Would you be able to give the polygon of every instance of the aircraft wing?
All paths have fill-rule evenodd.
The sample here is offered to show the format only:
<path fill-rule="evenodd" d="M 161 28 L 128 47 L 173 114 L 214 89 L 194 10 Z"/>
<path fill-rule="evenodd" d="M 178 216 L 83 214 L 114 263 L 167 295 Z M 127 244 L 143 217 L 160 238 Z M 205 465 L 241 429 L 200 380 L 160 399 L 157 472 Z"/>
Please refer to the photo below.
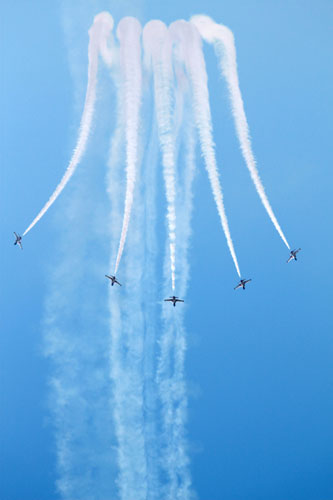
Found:
<path fill-rule="evenodd" d="M 235 288 L 234 286 L 234 290 L 238 289 L 238 288 L 242 287 L 242 285 L 240 282 Z"/>
<path fill-rule="evenodd" d="M 164 299 L 164 301 L 172 301 L 170 302 L 174 301 L 170 298 L 168 299 Z"/>
<path fill-rule="evenodd" d="M 181 299 L 177 299 L 178 302 L 183 302 L 185 301 Z"/>
<path fill-rule="evenodd" d="M 293 260 L 294 257 L 291 255 L 290 256 L 286 262 L 288 263 L 292 260 Z"/>
<path fill-rule="evenodd" d="M 120 286 L 122 286 L 116 279 L 115 282 L 116 283 Z"/>

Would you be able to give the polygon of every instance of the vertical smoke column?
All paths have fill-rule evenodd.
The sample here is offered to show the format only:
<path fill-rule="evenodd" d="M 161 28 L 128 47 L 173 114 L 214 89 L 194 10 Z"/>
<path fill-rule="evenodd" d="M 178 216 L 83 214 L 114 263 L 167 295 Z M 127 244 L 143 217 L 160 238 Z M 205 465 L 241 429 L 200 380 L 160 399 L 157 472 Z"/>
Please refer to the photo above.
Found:
<path fill-rule="evenodd" d="M 113 414 L 117 445 L 115 447 L 117 458 L 118 475 L 116 482 L 121 500 L 131 499 L 147 500 L 147 477 L 148 477 L 144 428 L 144 407 L 143 394 L 144 390 L 143 367 L 143 355 L 144 321 L 142 309 L 142 275 L 145 264 L 145 240 L 142 236 L 144 228 L 143 217 L 143 202 L 140 188 L 137 184 L 135 191 L 137 206 L 131 217 L 131 224 L 127 236 L 128 246 L 123 265 L 123 277 L 125 286 L 120 289 L 109 286 L 110 336 L 110 374 L 113 396 L 110 406 Z M 123 171 L 122 166 L 126 159 L 126 126 L 123 106 L 124 100 L 119 95 L 118 104 L 118 122 L 112 142 L 107 178 L 109 195 L 111 204 L 110 222 L 111 228 L 111 251 L 110 262 L 113 262 L 119 242 L 116 235 L 120 232 L 123 217 L 122 190 Z M 124 89 L 120 87 L 117 91 L 121 93 Z"/>
<path fill-rule="evenodd" d="M 187 414 L 187 395 L 184 371 L 184 365 L 186 350 L 186 331 L 184 327 L 184 304 L 174 308 L 164 301 L 162 311 L 162 328 L 159 343 L 160 350 L 158 362 L 156 378 L 161 406 L 161 419 L 162 423 L 161 444 L 159 453 L 161 470 L 165 471 L 167 480 L 162 484 L 161 497 L 170 500 L 185 500 L 191 497 L 191 478 L 189 468 L 189 461 L 185 429 Z M 177 220 L 177 237 L 176 257 L 179 268 L 179 275 L 177 280 L 180 296 L 185 297 L 188 279 L 188 257 L 187 252 L 189 241 L 192 204 L 192 183 L 194 168 L 194 143 L 192 117 L 189 111 L 189 85 L 183 70 L 183 63 L 173 59 L 176 78 L 175 83 L 175 116 L 177 149 L 178 155 L 177 160 L 182 166 L 178 173 L 177 191 L 182 195 L 176 200 Z M 168 267 L 165 262 L 164 273 L 168 278 Z"/>
<path fill-rule="evenodd" d="M 220 184 L 216 162 L 212 132 L 212 125 L 205 63 L 202 51 L 200 36 L 194 25 L 189 24 L 185 21 L 177 21 L 171 24 L 170 29 L 174 40 L 178 45 L 180 56 L 183 60 L 191 82 L 193 91 L 193 104 L 196 126 L 198 130 L 201 148 L 216 204 L 231 255 L 238 274 L 240 277 L 240 271 L 232 240 L 224 207 L 222 191 Z"/>
<path fill-rule="evenodd" d="M 93 25 L 89 30 L 90 42 L 89 40 L 88 57 L 89 62 L 88 69 L 88 82 L 83 113 L 81 119 L 78 140 L 71 159 L 66 171 L 63 177 L 53 193 L 47 202 L 36 217 L 24 232 L 23 236 L 27 234 L 43 216 L 61 193 L 72 176 L 84 153 L 89 135 L 94 111 L 96 96 L 97 75 L 98 67 L 98 57 L 101 45 L 105 55 L 106 40 L 109 36 L 114 24 L 111 15 L 106 12 L 102 12 L 95 17 Z M 107 57 L 108 64 L 111 65 L 112 59 L 112 55 L 109 50 Z"/>
<path fill-rule="evenodd" d="M 142 29 L 140 24 L 135 18 L 129 17 L 125 17 L 119 23 L 117 29 L 117 36 L 120 42 L 120 60 L 122 77 L 123 93 L 123 104 L 122 108 L 124 113 L 126 144 L 126 190 L 125 205 L 122 229 L 114 273 L 117 273 L 118 268 L 125 244 L 131 213 L 136 176 L 136 172 L 138 153 L 138 142 L 139 120 L 141 97 L 142 76 L 141 65 L 141 49 L 140 38 Z"/>
<path fill-rule="evenodd" d="M 258 172 L 251 144 L 249 130 L 242 97 L 239 85 L 236 57 L 236 52 L 233 34 L 230 29 L 225 26 L 217 24 L 207 16 L 192 16 L 191 21 L 198 29 L 203 39 L 210 43 L 214 44 L 215 51 L 220 61 L 220 70 L 226 80 L 229 92 L 234 120 L 237 134 L 244 159 L 258 194 L 273 224 L 286 246 L 291 249 L 285 237 L 273 211 L 266 194 Z"/>
<path fill-rule="evenodd" d="M 160 21 L 156 20 L 148 23 L 145 27 L 143 33 L 143 41 L 145 53 L 145 61 L 152 64 L 154 80 L 154 91 L 156 112 L 160 144 L 162 151 L 162 156 L 163 170 L 166 189 L 167 207 L 167 220 L 168 226 L 172 290 L 175 291 L 175 282 L 176 222 L 175 199 L 176 194 L 175 181 L 175 146 L 172 115 L 172 102 L 173 74 L 171 60 L 171 42 L 169 34 L 165 24 Z"/>
<path fill-rule="evenodd" d="M 95 270 L 99 267 L 99 250 L 101 239 L 97 228 L 104 223 L 92 209 L 93 201 L 84 202 L 85 195 L 90 192 L 90 183 L 96 176 L 92 165 L 88 165 L 85 174 L 70 200 L 62 208 L 62 219 L 67 221 L 66 228 L 59 228 L 60 238 L 56 261 L 50 270 L 48 282 L 48 291 L 45 302 L 44 335 L 44 352 L 50 359 L 51 368 L 49 404 L 54 428 L 58 477 L 56 484 L 60 497 L 64 500 L 76 498 L 91 498 L 92 494 L 95 500 L 106 499 L 112 490 L 114 482 L 110 474 L 110 465 L 113 461 L 111 414 L 106 410 L 109 399 L 108 358 L 106 354 L 108 339 L 102 319 L 105 314 L 102 291 L 95 288 L 96 278 Z M 109 35 L 113 22 L 109 14 L 101 14 L 95 18 L 94 24 L 90 31 L 88 85 L 85 110 L 81 125 L 89 128 L 89 108 L 92 113 L 96 85 L 99 42 Z M 78 148 L 84 148 L 83 134 L 88 133 L 86 128 L 80 135 Z M 96 249 L 90 249 L 89 238 L 97 242 Z M 95 264 L 87 269 L 87 259 Z M 86 290 L 83 285 L 83 276 L 86 286 Z"/>
<path fill-rule="evenodd" d="M 156 369 L 156 347 L 157 341 L 156 337 L 160 330 L 157 320 L 159 308 L 159 304 L 156 298 L 160 293 L 160 286 L 156 278 L 159 268 L 157 264 L 158 244 L 156 227 L 157 219 L 157 209 L 156 204 L 159 149 L 157 125 L 153 113 L 151 119 L 151 126 L 147 128 L 148 132 L 144 151 L 142 184 L 143 188 L 143 202 L 145 209 L 144 234 L 143 238 L 145 242 L 145 266 L 141 284 L 144 288 L 145 299 L 142 305 L 145 325 L 144 330 L 143 362 L 144 392 L 144 427 L 147 467 L 147 474 L 148 492 L 146 500 L 155 500 L 161 496 L 159 459 L 160 455 L 160 428 L 157 416 L 159 407 L 157 394 L 158 390 L 155 379 Z M 145 116 L 150 116 L 152 101 L 150 94 L 146 105 Z"/>

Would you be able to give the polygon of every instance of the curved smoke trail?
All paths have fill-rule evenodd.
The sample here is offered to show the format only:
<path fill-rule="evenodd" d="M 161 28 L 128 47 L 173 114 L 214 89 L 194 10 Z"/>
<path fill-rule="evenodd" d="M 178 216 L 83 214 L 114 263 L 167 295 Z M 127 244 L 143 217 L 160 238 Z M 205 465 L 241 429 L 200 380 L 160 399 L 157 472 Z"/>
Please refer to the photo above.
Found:
<path fill-rule="evenodd" d="M 135 18 L 129 17 L 125 17 L 119 23 L 117 29 L 117 36 L 120 42 L 120 58 L 124 89 L 123 92 L 123 107 L 125 116 L 126 154 L 126 191 L 123 223 L 114 273 L 116 274 L 119 266 L 125 243 L 130 219 L 133 200 L 133 195 L 135 186 L 138 151 L 138 137 L 142 79 L 141 60 L 141 49 L 140 38 L 142 29 L 140 23 Z"/>
<path fill-rule="evenodd" d="M 105 42 L 113 28 L 113 19 L 110 14 L 106 12 L 102 12 L 94 18 L 94 22 L 89 31 L 90 42 L 89 40 L 88 57 L 89 62 L 88 71 L 88 80 L 84 108 L 80 124 L 79 135 L 77 143 L 66 171 L 63 177 L 53 193 L 47 202 L 36 217 L 24 232 L 23 236 L 29 232 L 43 216 L 55 201 L 62 191 L 72 176 L 84 153 L 89 135 L 93 116 L 96 97 L 96 91 L 98 64 L 98 56 L 101 45 L 104 46 Z M 111 65 L 111 57 L 108 53 L 108 60 Z"/>
<path fill-rule="evenodd" d="M 198 130 L 201 148 L 217 208 L 230 252 L 239 277 L 240 275 L 239 266 L 231 237 L 227 218 L 224 207 L 222 191 L 220 184 L 215 156 L 214 145 L 212 134 L 212 124 L 207 83 L 207 76 L 204 58 L 202 53 L 201 40 L 198 32 L 195 26 L 185 21 L 181 20 L 175 22 L 170 25 L 170 29 L 176 44 L 177 42 L 180 57 L 182 57 L 191 82 L 193 91 L 193 102 L 195 121 Z"/>
<path fill-rule="evenodd" d="M 107 12 L 103 12 L 95 16 L 94 21 L 102 21 L 103 23 L 99 44 L 100 54 L 106 66 L 111 67 L 113 63 L 114 59 L 114 40 L 112 36 L 110 36 L 110 32 L 113 28 L 114 24 L 113 23 L 113 17 L 112 20 L 112 25 L 110 20 L 108 20 L 108 16 L 111 17 Z"/>
<path fill-rule="evenodd" d="M 172 105 L 171 92 L 173 81 L 173 75 L 171 57 L 171 40 L 167 27 L 161 21 L 156 20 L 148 22 L 143 31 L 143 41 L 145 53 L 145 60 L 151 62 L 153 70 L 155 103 L 160 145 L 162 150 L 162 160 L 167 202 L 167 216 L 171 272 L 172 290 L 175 291 L 175 264 L 176 242 L 176 221 L 175 200 L 176 196 L 175 177 L 175 146 L 172 117 Z"/>
<path fill-rule="evenodd" d="M 246 116 L 242 97 L 239 85 L 236 57 L 236 52 L 233 34 L 230 29 L 225 26 L 217 24 L 207 16 L 198 15 L 191 18 L 190 22 L 196 26 L 202 38 L 208 42 L 213 44 L 220 63 L 220 69 L 226 80 L 232 106 L 232 112 L 234 119 L 237 134 L 244 159 L 258 194 L 273 224 L 286 246 L 291 249 L 285 237 L 273 211 L 266 194 L 256 166 L 256 162 L 253 153 L 250 139 L 249 128 Z"/>

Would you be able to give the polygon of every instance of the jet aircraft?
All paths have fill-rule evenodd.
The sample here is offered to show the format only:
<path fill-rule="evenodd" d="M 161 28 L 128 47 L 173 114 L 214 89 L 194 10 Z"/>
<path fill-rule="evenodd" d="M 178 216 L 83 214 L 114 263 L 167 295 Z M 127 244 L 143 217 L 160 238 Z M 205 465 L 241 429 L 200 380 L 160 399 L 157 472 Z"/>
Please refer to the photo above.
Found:
<path fill-rule="evenodd" d="M 164 299 L 164 301 L 168 301 L 172 302 L 174 307 L 175 307 L 177 302 L 184 302 L 184 300 L 180 299 L 179 298 L 175 296 L 171 296 L 170 298 L 166 299 Z"/>
<path fill-rule="evenodd" d="M 297 261 L 296 253 L 297 254 L 301 249 L 300 247 L 299 249 L 291 250 L 290 255 L 287 261 L 288 264 L 291 260 L 293 260 Z"/>
<path fill-rule="evenodd" d="M 115 276 L 111 275 L 112 276 L 106 275 L 104 276 L 111 280 L 111 286 L 112 286 L 116 283 L 120 286 L 122 286 L 117 280 Z"/>
<path fill-rule="evenodd" d="M 234 291 L 235 290 L 239 288 L 243 288 L 243 290 L 245 290 L 245 286 L 249 281 L 250 283 L 251 279 L 245 280 L 243 279 L 242 278 L 236 287 L 234 287 Z"/>
<path fill-rule="evenodd" d="M 15 240 L 14 245 L 18 245 L 17 244 L 20 246 L 21 250 L 23 250 L 22 243 L 22 236 L 18 235 L 15 231 L 14 234 L 16 238 L 16 242 Z"/>

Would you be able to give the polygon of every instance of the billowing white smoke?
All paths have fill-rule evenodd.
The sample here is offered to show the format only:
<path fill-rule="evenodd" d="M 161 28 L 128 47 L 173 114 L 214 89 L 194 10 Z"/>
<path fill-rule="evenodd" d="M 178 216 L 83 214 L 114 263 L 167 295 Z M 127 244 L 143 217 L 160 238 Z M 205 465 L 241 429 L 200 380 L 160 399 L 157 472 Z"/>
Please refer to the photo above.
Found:
<path fill-rule="evenodd" d="M 95 106 L 98 63 L 98 57 L 101 46 L 103 48 L 104 58 L 110 66 L 112 61 L 111 52 L 106 51 L 106 41 L 110 34 L 113 27 L 113 19 L 110 14 L 106 12 L 102 12 L 94 18 L 94 22 L 89 31 L 90 38 L 88 52 L 88 58 L 89 62 L 88 69 L 88 80 L 84 108 L 80 124 L 79 135 L 78 140 L 71 159 L 64 176 L 47 202 L 36 217 L 24 232 L 23 236 L 27 234 L 43 216 L 55 201 L 62 191 L 74 173 L 76 168 L 80 161 L 85 150 L 90 131 Z"/>
<path fill-rule="evenodd" d="M 106 499 L 105 488 L 114 480 L 108 469 L 116 450 L 118 473 L 116 483 L 121 499 L 153 500 L 157 498 L 172 500 L 188 500 L 191 496 L 191 480 L 185 430 L 187 407 L 187 395 L 184 368 L 186 349 L 186 332 L 184 326 L 185 303 L 173 308 L 169 302 L 163 302 L 161 319 L 157 311 L 161 288 L 156 276 L 158 268 L 156 191 L 158 175 L 156 165 L 159 145 L 161 150 L 167 201 L 168 247 L 164 263 L 164 293 L 170 287 L 170 262 L 172 286 L 174 290 L 177 262 L 177 289 L 183 299 L 186 294 L 189 276 L 188 246 L 191 232 L 192 184 L 194 175 L 196 130 L 221 222 L 236 269 L 240 273 L 226 217 L 214 150 L 206 71 L 199 34 L 194 24 L 181 21 L 172 24 L 168 31 L 163 23 L 154 20 L 143 29 L 146 66 L 153 69 L 156 121 L 145 149 L 138 138 L 145 138 L 139 127 L 141 100 L 146 108 L 141 112 L 146 124 L 151 114 L 151 89 L 142 98 L 141 27 L 135 18 L 125 18 L 119 24 L 117 33 L 120 44 L 120 69 L 113 72 L 118 92 L 118 121 L 111 149 L 107 187 L 111 202 L 110 223 L 107 228 L 111 233 L 111 261 L 117 271 L 126 241 L 127 245 L 123 276 L 125 286 L 121 289 L 109 287 L 110 336 L 106 341 L 95 328 L 97 318 L 104 320 L 104 314 L 93 316 L 90 336 L 83 340 L 80 330 L 72 337 L 76 342 L 62 343 L 57 327 L 50 334 L 50 353 L 63 371 L 54 381 L 58 404 L 57 415 L 59 428 L 65 415 L 68 420 L 58 432 L 59 468 L 63 476 L 60 487 L 64 498 L 87 497 L 87 492 L 97 498 Z M 96 17 L 90 32 L 88 86 L 78 142 L 66 174 L 49 201 L 25 233 L 39 220 L 60 193 L 74 171 L 85 149 L 93 114 L 96 89 L 98 52 L 108 66 L 113 65 L 116 48 L 107 41 L 114 22 L 108 14 L 103 13 Z M 223 46 L 229 56 L 222 61 L 229 84 L 235 118 L 244 156 L 252 159 L 247 126 L 238 85 L 235 54 L 224 39 Z M 85 433 L 91 426 L 91 415 L 97 422 L 101 412 L 95 456 L 88 462 L 85 455 L 74 458 L 76 437 L 81 436 L 83 443 L 80 449 L 91 451 L 91 444 Z M 55 317 L 62 318 L 65 306 L 71 312 L 73 303 L 66 298 L 55 308 L 50 307 L 51 327 Z M 88 400 L 80 395 L 85 392 L 85 382 L 91 378 L 95 387 Z M 109 402 L 109 386 L 99 372 L 106 373 L 109 368 L 113 397 Z M 109 365 L 100 368 L 100 357 L 110 350 Z M 126 178 L 125 208 L 123 204 L 123 164 L 126 164 Z M 117 444 L 113 447 L 113 432 L 109 410 L 112 414 Z M 55 303 L 59 296 L 58 281 L 54 287 Z M 86 256 L 81 253 L 81 267 L 86 266 Z M 140 173 L 142 153 L 146 169 Z M 95 405 L 95 393 L 99 394 L 99 409 Z M 98 348 L 93 356 L 90 350 L 96 343 Z M 77 309 L 87 314 L 80 301 Z M 77 411 L 83 422 L 78 427 Z M 91 377 L 90 366 L 97 372 Z M 145 133 L 149 136 L 150 128 L 146 125 Z M 108 427 L 108 431 L 100 432 L 102 426 Z M 207 40 L 211 36 L 202 28 Z M 136 177 L 143 181 L 140 186 L 136 181 Z M 66 266 L 61 275 L 68 274 Z M 84 341 L 88 349 L 81 349 Z M 85 379 L 79 378 L 83 370 Z"/>
<path fill-rule="evenodd" d="M 201 40 L 198 32 L 195 26 L 185 21 L 177 21 L 171 24 L 170 28 L 174 41 L 178 44 L 178 48 L 180 55 L 183 59 L 186 68 L 192 85 L 193 95 L 193 102 L 195 122 L 198 130 L 202 153 L 205 163 L 221 222 L 227 241 L 228 246 L 238 274 L 240 277 L 240 271 L 232 240 L 224 207 L 222 191 L 220 184 L 216 162 L 212 132 L 212 124 L 207 83 L 207 76 L 204 58 L 202 53 Z"/>
<path fill-rule="evenodd" d="M 232 111 L 235 123 L 237 135 L 239 140 L 242 153 L 259 196 L 271 220 L 283 241 L 290 250 L 290 247 L 285 237 L 269 202 L 258 172 L 251 144 L 249 130 L 242 97 L 239 85 L 236 57 L 236 52 L 233 34 L 230 29 L 225 26 L 217 24 L 207 16 L 200 15 L 191 17 L 191 23 L 196 26 L 204 40 L 213 44 L 217 55 L 220 61 L 220 69 L 226 80 L 232 105 Z"/>
<path fill-rule="evenodd" d="M 126 190 L 125 205 L 123 223 L 114 274 L 116 274 L 119 266 L 125 243 L 130 220 L 136 176 L 136 169 L 138 158 L 138 140 L 142 81 L 141 58 L 141 45 L 140 40 L 142 28 L 140 24 L 135 18 L 129 17 L 125 17 L 119 23 L 117 29 L 117 36 L 120 42 L 120 60 L 122 76 L 122 95 L 123 103 L 122 110 L 124 114 L 125 126 L 126 148 Z"/>
<path fill-rule="evenodd" d="M 175 176 L 175 148 L 174 125 L 172 119 L 172 107 L 173 74 L 171 58 L 171 41 L 169 33 L 165 24 L 157 20 L 147 23 L 143 32 L 143 42 L 145 54 L 145 60 L 147 64 L 151 64 L 153 69 L 155 105 L 159 136 L 159 140 L 162 152 L 162 160 L 167 202 L 167 219 L 169 239 L 172 290 L 175 291 L 175 272 L 176 266 L 175 262 L 176 246 L 176 220 L 175 201 L 176 197 Z"/>

